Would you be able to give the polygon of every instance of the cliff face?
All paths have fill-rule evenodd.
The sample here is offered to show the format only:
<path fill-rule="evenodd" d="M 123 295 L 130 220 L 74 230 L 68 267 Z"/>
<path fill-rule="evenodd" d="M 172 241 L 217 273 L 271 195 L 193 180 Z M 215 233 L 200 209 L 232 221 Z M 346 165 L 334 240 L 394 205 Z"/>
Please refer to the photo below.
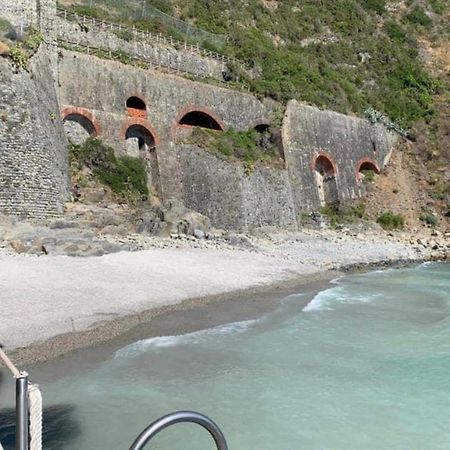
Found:
<path fill-rule="evenodd" d="M 70 199 L 70 187 L 66 137 L 59 116 L 59 109 L 55 87 L 55 80 L 52 72 L 51 53 L 44 45 L 30 61 L 29 71 L 16 71 L 7 60 L 0 60 L 0 208 L 4 213 L 26 218 L 46 218 L 62 213 L 64 203 Z"/>

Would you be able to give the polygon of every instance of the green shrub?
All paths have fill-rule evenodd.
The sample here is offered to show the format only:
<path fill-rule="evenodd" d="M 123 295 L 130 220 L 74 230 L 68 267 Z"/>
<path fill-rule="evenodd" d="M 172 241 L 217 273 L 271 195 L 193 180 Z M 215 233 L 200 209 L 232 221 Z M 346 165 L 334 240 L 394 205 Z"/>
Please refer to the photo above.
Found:
<path fill-rule="evenodd" d="M 113 192 L 127 198 L 136 200 L 142 197 L 147 197 L 149 193 L 147 185 L 147 176 L 144 164 L 140 159 L 127 156 L 117 158 L 113 167 L 109 169 L 97 168 L 94 170 L 94 174 L 98 177 L 100 181 L 111 188 Z"/>
<path fill-rule="evenodd" d="M 223 132 L 196 127 L 188 138 L 187 142 L 208 150 L 227 158 L 232 157 L 236 159 L 242 160 L 251 165 L 260 161 L 270 161 L 279 158 L 276 147 L 271 143 L 271 136 L 269 132 L 264 133 L 260 133 L 255 130 L 243 131 L 237 131 L 231 128 Z"/>
<path fill-rule="evenodd" d="M 407 35 L 406 33 L 400 25 L 394 21 L 389 21 L 384 24 L 384 29 L 386 33 L 391 39 L 399 42 L 404 43 L 407 41 Z"/>
<path fill-rule="evenodd" d="M 116 29 L 117 28 L 113 29 L 113 32 L 118 38 L 128 42 L 132 41 L 134 37 L 132 31 L 126 28 Z"/>
<path fill-rule="evenodd" d="M 77 165 L 79 169 L 86 167 L 92 169 L 96 169 L 100 168 L 108 171 L 113 169 L 116 163 L 116 159 L 112 148 L 104 145 L 100 140 L 92 138 L 88 138 L 83 145 L 78 145 L 72 144 L 69 149 L 69 154 L 71 161 Z"/>
<path fill-rule="evenodd" d="M 449 7 L 448 3 L 447 3 L 443 0 L 430 0 L 430 5 L 434 12 L 438 14 L 443 14 Z"/>
<path fill-rule="evenodd" d="M 388 230 L 403 229 L 404 225 L 404 219 L 402 215 L 400 214 L 395 214 L 390 211 L 386 212 L 385 212 L 377 219 L 377 223 L 379 223 L 383 229 Z"/>
<path fill-rule="evenodd" d="M 320 208 L 319 212 L 328 218 L 332 227 L 336 226 L 340 224 L 347 223 L 353 223 L 365 218 L 365 212 L 366 206 L 362 201 L 351 206 L 342 208 L 336 205 L 327 205 Z"/>
<path fill-rule="evenodd" d="M 145 198 L 149 195 L 147 184 L 147 176 L 145 166 L 142 160 L 127 156 L 116 158 L 113 149 L 105 145 L 98 139 L 89 138 L 83 145 L 70 145 L 69 153 L 72 163 L 80 169 L 83 167 L 87 167 L 91 169 L 93 174 L 104 184 L 110 187 L 112 191 L 120 197 L 130 201 L 135 201 Z"/>
<path fill-rule="evenodd" d="M 384 0 L 363 0 L 363 3 L 370 9 L 376 12 L 381 15 L 385 13 L 386 11 L 386 1 Z"/>
<path fill-rule="evenodd" d="M 107 20 L 111 17 L 110 16 L 104 9 L 96 7 L 92 7 L 85 5 L 72 5 L 67 8 L 72 12 L 80 15 L 93 17 L 102 20 Z"/>
<path fill-rule="evenodd" d="M 8 21 L 5 19 L 1 17 L 0 18 L 0 38 L 5 39 L 5 38 L 8 39 L 8 36 L 14 29 L 13 25 Z"/>
<path fill-rule="evenodd" d="M 424 10 L 419 6 L 415 6 L 407 15 L 406 17 L 409 23 L 413 24 L 414 25 L 420 25 L 428 29 L 432 27 L 432 22 L 431 18 L 427 16 Z"/>
<path fill-rule="evenodd" d="M 375 179 L 375 173 L 373 170 L 369 169 L 363 169 L 365 170 L 361 170 L 361 171 L 363 182 L 368 183 L 370 183 L 374 181 Z"/>
<path fill-rule="evenodd" d="M 347 209 L 347 216 L 363 219 L 365 216 L 366 209 L 366 205 L 362 202 L 360 202 L 356 204 Z"/>
<path fill-rule="evenodd" d="M 342 220 L 338 208 L 334 206 L 327 205 L 320 208 L 319 211 L 321 214 L 327 217 L 329 221 L 331 226 L 334 227 L 338 225 Z"/>
<path fill-rule="evenodd" d="M 438 219 L 435 215 L 431 214 L 425 214 L 420 216 L 420 220 L 424 222 L 428 225 L 430 225 L 434 227 L 438 225 Z"/>
<path fill-rule="evenodd" d="M 19 69 L 25 69 L 25 71 L 28 67 L 28 61 L 29 57 L 25 50 L 22 47 L 18 46 L 13 46 L 9 48 L 9 53 L 8 55 L 15 67 Z"/>
<path fill-rule="evenodd" d="M 151 3 L 151 6 L 169 15 L 173 14 L 173 8 L 171 2 L 166 0 L 151 0 L 150 5 Z"/>
<path fill-rule="evenodd" d="M 43 36 L 38 30 L 34 28 L 30 28 L 27 32 L 25 41 L 24 42 L 24 46 L 28 49 L 33 52 L 35 52 L 43 42 L 44 40 Z"/>
<path fill-rule="evenodd" d="M 203 0 L 173 1 L 156 0 L 147 3 L 163 10 L 166 4 L 179 17 L 195 26 L 216 33 L 226 33 L 230 36 L 223 49 L 226 53 L 244 62 L 246 66 L 244 71 L 241 64 L 230 64 L 230 86 L 249 88 L 256 95 L 269 97 L 283 103 L 292 98 L 344 113 L 360 113 L 369 106 L 381 112 L 400 127 L 407 129 L 418 120 L 428 120 L 434 113 L 435 94 L 439 92 L 439 86 L 431 75 L 427 73 L 418 57 L 418 32 L 434 24 L 422 8 L 410 6 L 415 2 L 408 2 L 407 6 L 413 8 L 400 26 L 385 10 L 385 0 L 310 0 L 277 2 L 277 8 L 272 10 L 256 0 L 241 2 L 237 0 Z M 158 18 L 143 14 L 145 5 L 139 8 L 124 0 L 98 0 L 94 3 L 100 6 L 91 13 L 97 16 L 108 13 L 109 19 L 150 31 L 165 33 L 176 33 L 167 23 L 163 23 Z M 441 0 L 430 0 L 432 9 L 441 11 L 448 2 Z M 216 51 L 214 46 L 202 41 L 215 42 L 205 37 L 198 43 Z M 380 13 L 386 18 L 384 26 L 380 28 Z M 370 55 L 362 62 L 358 56 L 362 54 Z M 309 42 L 303 42 L 308 38 L 314 38 Z"/>
<path fill-rule="evenodd" d="M 34 28 L 30 28 L 26 33 L 22 42 L 18 42 L 14 45 L 12 45 L 9 49 L 8 55 L 12 62 L 17 68 L 27 70 L 28 66 L 28 62 L 30 58 L 37 50 L 43 41 L 43 37 L 41 33 Z"/>

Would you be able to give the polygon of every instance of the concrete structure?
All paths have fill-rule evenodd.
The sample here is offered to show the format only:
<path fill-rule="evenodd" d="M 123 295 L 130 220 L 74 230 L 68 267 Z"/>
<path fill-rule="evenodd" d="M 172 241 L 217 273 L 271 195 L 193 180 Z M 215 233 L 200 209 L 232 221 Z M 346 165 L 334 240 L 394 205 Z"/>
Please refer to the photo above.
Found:
<path fill-rule="evenodd" d="M 253 95 L 198 82 L 150 69 L 141 69 L 91 55 L 55 47 L 55 36 L 64 34 L 64 20 L 52 21 L 56 16 L 55 0 L 41 0 L 37 3 L 6 0 L 6 16 L 19 22 L 25 20 L 38 24 L 47 42 L 33 59 L 31 73 L 14 73 L 4 60 L 0 88 L 5 93 L 2 107 L 8 117 L 18 117 L 14 125 L 0 122 L 0 173 L 4 181 L 0 186 L 0 211 L 26 217 L 47 217 L 61 212 L 63 203 L 69 198 L 67 143 L 62 126 L 72 142 L 81 143 L 89 136 L 98 137 L 113 147 L 118 154 L 140 157 L 145 161 L 151 190 L 162 199 L 179 198 L 189 207 L 209 216 L 214 226 L 238 229 L 246 229 L 263 225 L 273 225 L 285 228 L 296 227 L 302 212 L 316 210 L 322 205 L 346 203 L 364 194 L 363 173 L 366 168 L 379 172 L 387 162 L 396 139 L 380 125 L 374 125 L 364 120 L 314 108 L 294 101 L 289 102 L 282 126 L 284 167 L 261 165 L 248 172 L 242 163 L 222 160 L 207 151 L 185 142 L 194 125 L 221 131 L 231 127 L 237 130 L 246 130 L 270 123 L 271 111 Z M 75 28 L 80 26 L 71 22 L 66 32 L 84 33 L 89 45 L 95 45 L 95 34 Z M 171 49 L 182 52 L 179 57 L 186 61 L 190 58 L 184 50 Z M 107 35 L 99 34 L 97 45 L 102 46 Z M 199 62 L 197 54 L 190 62 L 195 65 Z"/>

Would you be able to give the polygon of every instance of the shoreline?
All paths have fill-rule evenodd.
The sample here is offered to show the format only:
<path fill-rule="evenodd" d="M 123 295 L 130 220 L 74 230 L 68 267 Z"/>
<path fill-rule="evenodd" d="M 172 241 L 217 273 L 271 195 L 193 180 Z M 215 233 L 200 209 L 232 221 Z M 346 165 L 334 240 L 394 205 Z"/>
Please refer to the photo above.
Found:
<path fill-rule="evenodd" d="M 290 234 L 273 240 L 259 240 L 252 249 L 245 248 L 208 250 L 187 248 L 146 250 L 135 252 L 121 252 L 98 257 L 77 258 L 60 256 L 37 257 L 0 255 L 0 289 L 3 293 L 5 313 L 0 332 L 0 342 L 6 344 L 5 349 L 19 366 L 57 358 L 78 349 L 101 345 L 110 341 L 144 334 L 132 331 L 145 328 L 145 336 L 180 334 L 248 318 L 245 314 L 261 315 L 277 305 L 282 298 L 299 291 L 323 288 L 333 279 L 351 273 L 416 264 L 432 259 L 429 255 L 416 253 L 411 247 L 384 241 L 365 242 L 357 239 L 334 239 Z"/>
<path fill-rule="evenodd" d="M 109 323 L 90 331 L 80 333 L 86 341 L 75 341 L 81 335 L 69 333 L 23 349 L 17 349 L 11 352 L 16 361 L 28 365 L 32 372 L 33 368 L 50 361 L 58 366 L 58 374 L 65 370 L 72 371 L 80 358 L 93 363 L 106 358 L 119 349 L 139 340 L 165 336 L 178 336 L 204 330 L 231 323 L 258 319 L 276 310 L 284 299 L 290 295 L 303 294 L 302 306 L 306 306 L 318 292 L 331 286 L 331 281 L 345 274 L 332 271 L 326 271 L 312 274 L 301 279 L 290 279 L 268 286 L 262 286 L 210 297 L 189 299 L 179 304 L 144 311 L 132 316 L 126 316 L 116 319 L 112 333 Z M 33 359 L 34 352 L 39 351 L 42 356 L 49 349 L 48 357 L 37 360 Z M 63 353 L 55 354 L 55 342 L 63 343 Z"/>
<path fill-rule="evenodd" d="M 179 303 L 155 307 L 133 314 L 121 316 L 103 323 L 99 322 L 90 329 L 61 334 L 40 342 L 33 343 L 25 347 L 11 349 L 8 354 L 18 366 L 32 365 L 63 357 L 72 352 L 102 345 L 109 346 L 120 342 L 126 344 L 142 337 L 144 328 L 146 337 L 152 337 L 184 334 L 236 321 L 255 319 L 275 309 L 282 299 L 301 290 L 315 293 L 330 285 L 332 280 L 345 275 L 343 272 L 326 270 L 278 281 L 272 284 L 251 287 L 221 294 L 186 299 Z M 218 308 L 222 310 L 220 316 L 217 317 Z M 311 300 L 307 299 L 305 306 Z"/>
<path fill-rule="evenodd" d="M 55 336 L 42 342 L 33 343 L 25 347 L 12 349 L 10 355 L 18 365 L 34 365 L 52 360 L 69 357 L 72 353 L 90 348 L 104 347 L 108 349 L 123 346 L 143 338 L 149 338 L 162 336 L 181 335 L 229 323 L 257 319 L 277 308 L 282 300 L 290 295 L 305 294 L 304 307 L 310 302 L 315 294 L 330 287 L 333 280 L 345 276 L 379 269 L 402 268 L 433 261 L 423 260 L 400 259 L 395 261 L 380 261 L 363 265 L 358 263 L 344 267 L 339 270 L 326 270 L 284 280 L 267 285 L 253 287 L 221 294 L 187 299 L 177 304 L 151 308 L 134 314 L 122 316 L 115 319 L 94 325 L 92 329 L 76 332 L 70 332 Z"/>

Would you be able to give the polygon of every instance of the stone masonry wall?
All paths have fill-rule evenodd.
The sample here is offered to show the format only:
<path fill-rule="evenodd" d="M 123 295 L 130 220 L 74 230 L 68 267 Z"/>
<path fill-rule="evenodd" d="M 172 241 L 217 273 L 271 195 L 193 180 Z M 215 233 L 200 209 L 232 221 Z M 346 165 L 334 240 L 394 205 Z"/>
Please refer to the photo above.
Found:
<path fill-rule="evenodd" d="M 80 107 L 92 116 L 101 138 L 115 148 L 118 153 L 126 153 L 125 132 L 130 125 L 141 124 L 149 130 L 155 139 L 163 199 L 174 197 L 182 199 L 190 207 L 210 216 L 215 225 L 243 229 L 260 225 L 276 225 L 290 228 L 304 211 L 318 210 L 322 204 L 316 177 L 315 159 L 322 154 L 331 161 L 336 172 L 333 181 L 338 201 L 343 204 L 361 196 L 365 190 L 358 168 L 368 162 L 381 171 L 387 161 L 396 139 L 380 125 L 374 125 L 365 120 L 315 108 L 293 101 L 289 102 L 282 129 L 286 170 L 257 168 L 249 177 L 240 165 L 220 160 L 207 152 L 181 144 L 190 128 L 179 124 L 180 118 L 187 112 L 194 110 L 206 112 L 216 119 L 223 129 L 230 127 L 244 131 L 262 123 L 270 123 L 268 110 L 252 95 L 195 82 L 149 70 L 138 69 L 112 61 L 102 60 L 96 57 L 65 50 L 60 52 L 59 73 L 60 95 L 62 106 Z M 130 118 L 126 109 L 126 100 L 131 96 L 139 96 L 147 105 L 146 118 Z"/>
<path fill-rule="evenodd" d="M 119 155 L 134 152 L 132 140 L 126 143 L 126 132 L 132 125 L 147 129 L 156 146 L 156 152 L 151 152 L 151 170 L 157 167 L 158 193 L 163 199 L 180 198 L 191 208 L 208 215 L 215 226 L 246 230 L 255 226 L 276 225 L 285 228 L 295 227 L 302 212 L 316 210 L 324 203 L 324 184 L 341 205 L 361 196 L 365 190 L 360 168 L 369 166 L 379 171 L 387 164 L 396 138 L 381 126 L 359 119 L 305 105 L 295 101 L 289 102 L 283 124 L 282 133 L 286 169 L 258 166 L 248 175 L 240 163 L 221 160 L 207 151 L 182 143 L 193 128 L 180 124 L 181 117 L 192 111 L 209 115 L 222 130 L 231 127 L 238 130 L 248 130 L 260 124 L 270 124 L 269 111 L 256 97 L 245 93 L 196 82 L 150 69 L 144 70 L 85 54 L 58 48 L 56 42 L 57 34 L 64 39 L 82 41 L 85 45 L 102 46 L 112 50 L 118 49 L 180 66 L 218 77 L 222 68 L 219 62 L 185 54 L 172 48 L 121 39 L 110 31 L 94 29 L 57 18 L 55 0 L 3 0 L 1 15 L 17 26 L 37 26 L 44 35 L 45 42 L 32 59 L 29 72 L 14 71 L 7 60 L 0 60 L 0 212 L 24 217 L 43 218 L 60 214 L 64 204 L 71 196 L 68 164 L 67 141 L 60 115 L 75 114 L 88 121 L 90 133 L 112 146 Z M 146 110 L 134 112 L 125 108 L 129 97 L 139 97 L 146 105 Z M 83 133 L 80 123 L 68 123 L 65 128 Z M 317 160 L 326 161 L 329 166 L 325 171 L 318 170 Z"/>
<path fill-rule="evenodd" d="M 127 29 L 112 28 L 107 24 L 97 21 L 91 21 L 80 18 L 78 22 L 66 20 L 60 11 L 60 16 L 55 18 L 57 28 L 58 38 L 65 42 L 73 43 L 109 51 L 119 51 L 131 56 L 142 59 L 156 66 L 162 66 L 177 71 L 201 77 L 212 77 L 222 81 L 223 77 L 222 72 L 226 67 L 225 61 L 204 57 L 195 52 L 189 51 L 189 46 L 177 48 L 170 44 L 170 40 L 161 36 L 160 40 L 146 38 L 145 33 L 141 33 Z M 131 36 L 126 40 L 119 37 L 121 32 Z"/>
<path fill-rule="evenodd" d="M 136 69 L 111 61 L 105 61 L 91 56 L 63 50 L 59 66 L 60 97 L 63 105 L 75 105 L 90 111 L 101 129 L 101 138 L 122 154 L 126 151 L 124 136 L 126 128 L 133 123 L 144 124 L 150 129 L 155 139 L 163 194 L 163 198 L 177 197 L 183 200 L 187 206 L 209 216 L 215 226 L 237 229 L 247 229 L 255 226 L 276 225 L 286 228 L 296 227 L 296 222 L 287 171 L 262 167 L 255 168 L 251 175 L 245 175 L 242 164 L 223 161 L 203 150 L 178 143 L 178 138 L 190 130 L 178 124 L 181 116 L 190 109 L 205 111 L 215 117 L 224 128 L 231 127 L 241 130 L 249 129 L 260 123 L 268 123 L 268 111 L 256 98 L 250 95 L 186 80 L 173 76 L 162 75 L 156 72 Z M 125 107 L 127 98 L 133 95 L 139 96 L 147 104 L 147 118 L 144 120 L 129 118 Z"/>
<path fill-rule="evenodd" d="M 33 0 L 2 0 L 1 3 L 0 16 L 7 20 L 16 27 L 19 28 L 22 26 L 37 25 L 38 22 L 37 1 Z"/>
<path fill-rule="evenodd" d="M 288 105 L 283 126 L 283 137 L 285 157 L 293 193 L 295 206 L 298 213 L 319 208 L 320 203 L 315 176 L 314 163 L 317 156 L 324 155 L 332 161 L 336 168 L 336 175 L 335 179 L 340 203 L 345 203 L 361 196 L 364 192 L 364 185 L 358 177 L 358 166 L 364 161 L 371 162 L 381 170 L 387 162 L 397 137 L 380 125 L 372 124 L 365 120 L 330 111 L 326 111 L 291 100 Z"/>
<path fill-rule="evenodd" d="M 56 29 L 54 25 L 56 14 L 56 0 L 1 0 L 0 11 L 0 16 L 13 24 L 19 30 L 32 26 L 40 30 L 47 39 L 53 40 L 56 35 Z"/>
<path fill-rule="evenodd" d="M 33 58 L 30 65 L 30 72 L 21 71 L 17 74 L 6 59 L 0 60 L 0 212 L 11 215 L 27 218 L 45 218 L 55 216 L 63 212 L 63 204 L 70 199 L 70 186 L 68 173 L 67 142 L 64 132 L 58 117 L 58 105 L 50 65 L 50 56 L 44 45 Z"/>
<path fill-rule="evenodd" d="M 175 143 L 178 136 L 188 130 L 177 125 L 181 117 L 190 110 L 203 110 L 214 116 L 223 126 L 243 130 L 253 127 L 257 123 L 268 121 L 266 108 L 253 96 L 239 92 L 196 82 L 150 70 L 137 69 L 114 61 L 104 60 L 91 56 L 62 49 L 59 67 L 60 99 L 62 107 L 71 106 L 81 107 L 91 112 L 101 128 L 100 138 L 115 148 L 119 154 L 126 152 L 125 137 L 126 128 L 134 124 L 141 124 L 150 130 L 156 142 L 157 154 L 160 170 L 163 198 L 182 197 L 182 176 L 178 153 Z M 129 117 L 126 110 L 126 100 L 132 96 L 139 96 L 147 105 L 146 119 Z"/>
<path fill-rule="evenodd" d="M 231 163 L 220 159 L 204 150 L 188 145 L 179 145 L 178 151 L 182 176 L 183 190 L 183 201 L 188 207 L 208 216 L 214 226 L 242 230 L 248 230 L 255 227 L 266 226 L 277 226 L 283 228 L 296 228 L 297 224 L 288 177 L 286 170 L 260 166 L 256 166 L 250 174 L 246 174 L 242 163 L 236 162 Z"/>

